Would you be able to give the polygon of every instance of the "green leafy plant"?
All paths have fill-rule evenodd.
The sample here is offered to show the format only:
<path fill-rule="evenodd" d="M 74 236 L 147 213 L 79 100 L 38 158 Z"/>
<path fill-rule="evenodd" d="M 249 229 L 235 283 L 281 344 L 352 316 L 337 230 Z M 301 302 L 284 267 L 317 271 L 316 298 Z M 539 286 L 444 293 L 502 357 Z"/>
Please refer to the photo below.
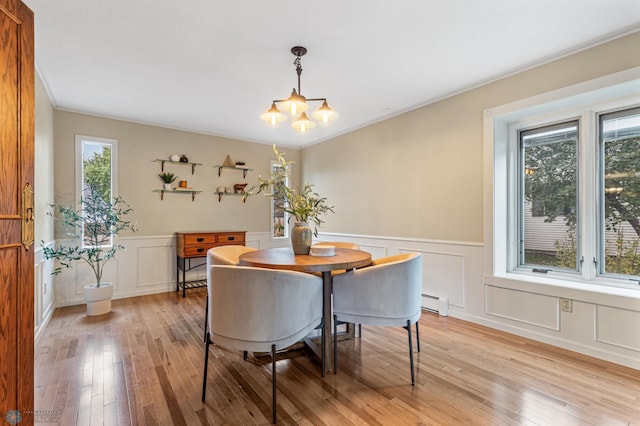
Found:
<path fill-rule="evenodd" d="M 324 222 L 323 217 L 330 212 L 334 213 L 333 206 L 329 204 L 326 198 L 322 197 L 313 190 L 314 185 L 305 183 L 302 189 L 298 188 L 291 188 L 285 184 L 293 161 L 288 161 L 284 158 L 284 154 L 279 153 L 274 144 L 273 149 L 276 156 L 277 166 L 272 169 L 267 178 L 258 177 L 258 183 L 245 192 L 244 198 L 262 193 L 266 196 L 272 197 L 277 200 L 284 200 L 284 203 L 274 203 L 275 212 L 286 212 L 298 222 L 305 222 L 313 225 L 314 229 L 314 235 L 317 235 L 317 227 L 321 226 Z"/>
<path fill-rule="evenodd" d="M 104 265 L 126 246 L 115 243 L 114 238 L 123 230 L 137 231 L 135 224 L 123 218 L 133 211 L 132 209 L 120 196 L 109 202 L 102 197 L 99 189 L 92 185 L 86 185 L 85 195 L 81 198 L 79 208 L 52 205 L 53 212 L 47 213 L 63 224 L 66 233 L 74 243 L 67 245 L 59 245 L 54 247 L 44 246 L 43 253 L 46 259 L 55 259 L 59 263 L 52 274 L 56 275 L 60 273 L 63 267 L 71 268 L 73 261 L 84 261 L 89 265 L 94 273 L 97 287 L 100 287 Z"/>
<path fill-rule="evenodd" d="M 640 275 L 640 254 L 638 251 L 640 244 L 640 238 L 636 238 L 631 240 L 625 240 L 622 228 L 618 228 L 613 250 L 607 250 L 605 268 L 607 272 L 629 275 Z"/>
<path fill-rule="evenodd" d="M 173 173 L 167 172 L 163 172 L 165 173 L 159 173 L 158 176 L 164 183 L 168 184 L 172 183 L 176 180 L 177 176 L 176 177 Z"/>

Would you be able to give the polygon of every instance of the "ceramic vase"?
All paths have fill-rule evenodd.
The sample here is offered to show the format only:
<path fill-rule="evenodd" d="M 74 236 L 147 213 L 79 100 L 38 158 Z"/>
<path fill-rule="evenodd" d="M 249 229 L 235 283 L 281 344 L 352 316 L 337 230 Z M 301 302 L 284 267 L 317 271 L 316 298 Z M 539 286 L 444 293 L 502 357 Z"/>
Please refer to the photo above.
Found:
<path fill-rule="evenodd" d="M 312 241 L 312 230 L 310 226 L 305 222 L 295 222 L 291 232 L 291 241 L 292 247 L 294 254 L 299 255 L 304 255 L 309 254 Z"/>

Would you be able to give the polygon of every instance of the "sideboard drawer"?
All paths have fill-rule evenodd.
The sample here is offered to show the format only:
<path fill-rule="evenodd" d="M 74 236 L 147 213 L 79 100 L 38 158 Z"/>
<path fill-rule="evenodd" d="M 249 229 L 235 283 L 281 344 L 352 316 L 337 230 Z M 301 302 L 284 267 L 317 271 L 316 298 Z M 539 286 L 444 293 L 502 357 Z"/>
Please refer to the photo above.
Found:
<path fill-rule="evenodd" d="M 213 246 L 216 242 L 216 234 L 212 233 L 204 233 L 200 234 L 184 234 L 184 242 L 185 246 L 194 245 L 198 245 L 207 244 Z"/>
<path fill-rule="evenodd" d="M 194 245 L 192 246 L 185 246 L 184 251 L 184 257 L 201 257 L 206 256 L 207 252 L 212 246 L 210 245 Z"/>
<path fill-rule="evenodd" d="M 244 245 L 245 241 L 244 233 L 217 233 L 217 244 L 237 244 Z"/>

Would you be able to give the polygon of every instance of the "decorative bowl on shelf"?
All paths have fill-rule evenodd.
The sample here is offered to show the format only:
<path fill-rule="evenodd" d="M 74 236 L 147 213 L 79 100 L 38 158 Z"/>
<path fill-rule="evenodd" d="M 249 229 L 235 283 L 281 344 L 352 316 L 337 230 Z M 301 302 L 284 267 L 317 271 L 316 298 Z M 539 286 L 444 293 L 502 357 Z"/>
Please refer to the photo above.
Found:
<path fill-rule="evenodd" d="M 312 245 L 310 249 L 310 255 L 315 256 L 334 256 L 335 254 L 335 246 L 326 244 L 315 244 L 317 245 Z"/>
<path fill-rule="evenodd" d="M 170 156 L 170 161 L 177 162 L 181 161 L 180 160 L 180 155 L 176 154 L 174 154 Z"/>

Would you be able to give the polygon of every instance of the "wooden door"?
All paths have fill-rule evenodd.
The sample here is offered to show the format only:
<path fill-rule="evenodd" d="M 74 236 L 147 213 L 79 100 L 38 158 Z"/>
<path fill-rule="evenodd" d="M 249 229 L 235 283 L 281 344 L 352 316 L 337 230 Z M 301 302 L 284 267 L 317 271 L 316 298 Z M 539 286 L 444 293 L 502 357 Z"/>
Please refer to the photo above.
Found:
<path fill-rule="evenodd" d="M 34 299 L 33 210 L 34 118 L 34 41 L 33 14 L 20 0 L 0 0 L 0 254 L 0 423 L 21 419 L 20 424 L 33 424 L 34 366 Z"/>

